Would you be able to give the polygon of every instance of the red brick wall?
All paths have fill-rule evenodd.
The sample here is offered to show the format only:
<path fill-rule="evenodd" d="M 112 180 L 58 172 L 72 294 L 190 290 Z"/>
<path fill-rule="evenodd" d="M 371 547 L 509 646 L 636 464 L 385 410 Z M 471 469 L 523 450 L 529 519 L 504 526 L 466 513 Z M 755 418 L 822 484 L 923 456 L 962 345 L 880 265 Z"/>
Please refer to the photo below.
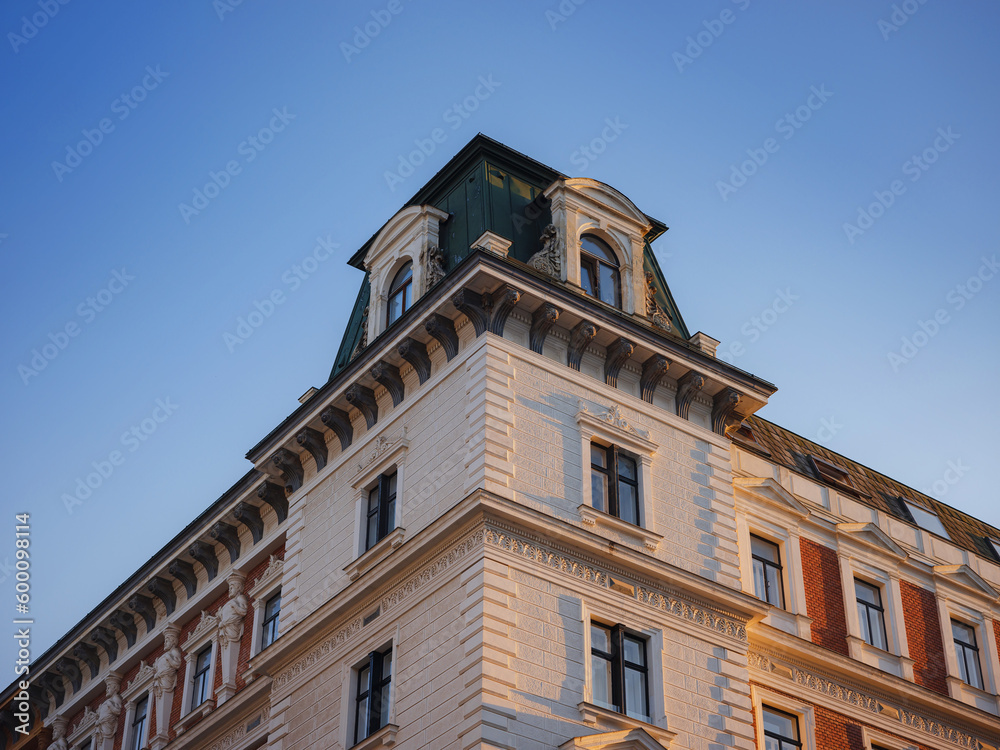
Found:
<path fill-rule="evenodd" d="M 813 621 L 811 627 L 812 641 L 816 644 L 848 656 L 846 619 L 838 556 L 835 551 L 805 538 L 800 538 L 800 549 L 804 581 L 807 614 Z"/>
<path fill-rule="evenodd" d="M 934 594 L 916 585 L 906 581 L 900 581 L 901 596 L 910 658 L 914 660 L 914 680 L 917 684 L 942 694 L 949 695 L 946 680 L 947 673 L 943 647 L 941 626 Z"/>

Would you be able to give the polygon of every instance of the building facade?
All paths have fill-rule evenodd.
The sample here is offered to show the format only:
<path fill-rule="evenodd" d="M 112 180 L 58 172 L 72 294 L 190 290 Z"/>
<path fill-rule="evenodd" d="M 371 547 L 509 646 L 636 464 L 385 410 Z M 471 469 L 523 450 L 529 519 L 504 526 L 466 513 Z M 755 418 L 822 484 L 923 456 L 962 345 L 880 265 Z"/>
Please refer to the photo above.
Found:
<path fill-rule="evenodd" d="M 756 416 L 776 387 L 715 358 L 716 340 L 687 329 L 650 246 L 667 229 L 614 189 L 595 180 L 571 178 L 478 135 L 351 258 L 365 276 L 329 380 L 246 454 L 254 468 L 32 665 L 28 687 L 12 684 L 0 704 L 0 750 L 224 750 L 334 748 L 589 750 L 717 749 L 902 750 L 1000 747 L 1000 531 Z"/>

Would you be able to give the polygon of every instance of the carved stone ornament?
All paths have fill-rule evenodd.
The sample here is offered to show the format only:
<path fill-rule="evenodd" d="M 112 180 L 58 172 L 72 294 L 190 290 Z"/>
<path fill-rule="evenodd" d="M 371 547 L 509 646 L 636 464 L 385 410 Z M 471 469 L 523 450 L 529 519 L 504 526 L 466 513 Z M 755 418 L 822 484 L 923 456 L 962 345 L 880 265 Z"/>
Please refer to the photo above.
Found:
<path fill-rule="evenodd" d="M 424 292 L 430 289 L 442 279 L 445 275 L 445 257 L 442 251 L 436 245 L 429 245 L 426 249 L 422 250 L 420 256 L 420 262 L 424 271 Z"/>
<path fill-rule="evenodd" d="M 227 580 L 229 589 L 229 599 L 221 610 L 219 621 L 219 637 L 222 644 L 239 643 L 243 633 L 244 621 L 249 605 L 248 599 L 243 592 L 245 577 L 238 573 L 231 573 Z"/>
<path fill-rule="evenodd" d="M 632 425 L 622 414 L 618 405 L 614 404 L 606 409 L 604 412 L 596 413 L 590 411 L 586 403 L 581 400 L 579 406 L 581 412 L 593 415 L 597 419 L 607 423 L 624 432 L 646 439 L 649 437 L 648 432 L 639 430 Z"/>
<path fill-rule="evenodd" d="M 405 439 L 406 432 L 405 427 L 395 437 L 387 437 L 384 435 L 379 435 L 375 440 L 370 448 L 362 455 L 358 465 L 358 471 L 363 470 L 383 454 L 387 453 L 390 449 L 401 441 Z"/>
<path fill-rule="evenodd" d="M 199 621 L 195 628 L 190 634 L 185 642 L 185 646 L 187 647 L 200 636 L 207 631 L 217 631 L 221 620 L 218 616 L 214 616 L 203 610 Z"/>
<path fill-rule="evenodd" d="M 183 661 L 183 654 L 177 645 L 179 629 L 175 624 L 164 629 L 164 652 L 155 660 L 153 668 L 155 672 L 153 690 L 154 697 L 158 698 L 166 691 L 171 691 L 176 687 L 177 673 Z"/>
<path fill-rule="evenodd" d="M 367 346 L 368 330 L 369 306 L 366 306 L 363 313 L 360 325 L 361 331 L 361 335 L 356 346 L 351 355 L 349 361 L 353 361 Z"/>
<path fill-rule="evenodd" d="M 67 718 L 63 716 L 57 716 L 53 718 L 51 725 L 52 731 L 52 741 L 48 746 L 48 750 L 68 750 L 68 743 L 66 736 Z"/>
<path fill-rule="evenodd" d="M 269 558 L 269 565 L 261 576 L 261 579 L 268 579 L 280 575 L 283 570 L 284 561 L 273 553 Z"/>
<path fill-rule="evenodd" d="M 106 740 L 113 740 L 117 731 L 119 718 L 124 703 L 118 692 L 121 683 L 122 675 L 116 672 L 111 672 L 105 677 L 106 693 L 106 699 L 99 707 L 97 717 L 96 739 L 98 747 Z"/>
<path fill-rule="evenodd" d="M 646 292 L 646 312 L 652 323 L 665 331 L 672 331 L 672 322 L 668 313 L 661 308 L 655 297 L 656 290 L 654 273 L 649 272 L 645 272 Z"/>
<path fill-rule="evenodd" d="M 544 229 L 540 239 L 543 248 L 535 253 L 528 261 L 529 266 L 556 279 L 560 279 L 562 270 L 562 260 L 564 253 L 564 243 L 560 231 L 551 223 Z"/>

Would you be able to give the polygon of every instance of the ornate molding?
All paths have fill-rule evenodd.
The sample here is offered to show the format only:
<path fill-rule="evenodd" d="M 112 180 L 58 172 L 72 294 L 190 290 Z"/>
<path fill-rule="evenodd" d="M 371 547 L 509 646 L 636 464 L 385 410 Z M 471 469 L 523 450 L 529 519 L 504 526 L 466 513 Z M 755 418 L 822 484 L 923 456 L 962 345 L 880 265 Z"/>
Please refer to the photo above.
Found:
<path fill-rule="evenodd" d="M 532 313 L 532 321 L 529 334 L 529 342 L 531 350 L 536 353 L 542 354 L 545 339 L 549 330 L 557 321 L 561 313 L 561 309 L 548 302 L 544 302 Z"/>
<path fill-rule="evenodd" d="M 70 683 L 73 689 L 74 694 L 78 692 L 82 685 L 83 675 L 76 660 L 70 657 L 64 656 L 59 659 L 55 664 L 55 669 L 65 677 Z"/>
<path fill-rule="evenodd" d="M 134 646 L 137 639 L 137 629 L 133 614 L 120 610 L 116 610 L 109 618 L 110 624 L 125 636 L 127 648 Z M 151 629 L 147 626 L 147 633 Z"/>
<path fill-rule="evenodd" d="M 617 388 L 617 378 L 620 371 L 624 364 L 632 355 L 635 349 L 635 343 L 623 337 L 619 337 L 611 344 L 606 349 L 606 355 L 604 367 L 604 377 L 606 384 Z"/>
<path fill-rule="evenodd" d="M 257 488 L 257 497 L 265 502 L 273 509 L 277 516 L 279 524 L 287 518 L 288 510 L 288 502 L 284 490 L 281 486 L 269 481 L 266 481 Z"/>
<path fill-rule="evenodd" d="M 650 590 L 641 586 L 637 590 L 636 598 L 641 602 L 661 611 L 667 612 L 681 618 L 702 626 L 715 632 L 743 642 L 747 642 L 747 632 L 744 624 L 725 617 L 706 609 L 689 604 L 674 597 Z"/>
<path fill-rule="evenodd" d="M 706 382 L 706 378 L 692 369 L 677 381 L 678 385 L 675 400 L 677 415 L 684 419 L 689 419 L 689 414 L 690 406 L 698 392 L 703 388 Z"/>
<path fill-rule="evenodd" d="M 351 444 L 353 439 L 353 426 L 347 412 L 333 406 L 329 406 L 321 413 L 320 418 L 323 424 L 337 435 L 340 441 L 342 451 L 346 450 Z"/>
<path fill-rule="evenodd" d="M 726 387 L 714 396 L 711 417 L 712 430 L 719 435 L 725 435 L 727 429 L 739 423 L 743 420 L 738 415 L 734 416 L 737 407 L 744 397 L 738 391 L 731 387 Z"/>
<path fill-rule="evenodd" d="M 116 661 L 118 653 L 118 643 L 113 631 L 106 627 L 102 626 L 97 626 L 91 632 L 89 637 L 91 641 L 98 644 L 104 649 L 108 656 L 109 664 Z"/>
<path fill-rule="evenodd" d="M 91 679 L 96 679 L 100 669 L 100 659 L 96 648 L 82 641 L 74 645 L 73 652 L 74 656 L 89 667 Z"/>
<path fill-rule="evenodd" d="M 328 454 L 325 437 L 321 432 L 313 428 L 307 426 L 300 430 L 296 435 L 296 443 L 306 449 L 312 456 L 316 465 L 316 470 L 319 471 L 325 467 L 328 458 Z"/>
<path fill-rule="evenodd" d="M 425 344 L 412 338 L 406 338 L 397 347 L 397 352 L 411 365 L 418 376 L 421 385 L 431 376 L 431 362 L 429 358 Z"/>
<path fill-rule="evenodd" d="M 533 254 L 527 263 L 532 268 L 557 280 L 561 280 L 562 266 L 562 260 L 565 253 L 564 249 L 565 245 L 560 232 L 554 224 L 548 224 L 540 237 L 542 249 Z"/>
<path fill-rule="evenodd" d="M 253 718 L 245 717 L 232 729 L 209 746 L 208 750 L 228 750 L 237 744 L 247 735 L 266 730 L 270 714 L 270 705 L 265 705 L 260 714 Z M 247 730 L 252 724 L 252 729 Z"/>
<path fill-rule="evenodd" d="M 122 695 L 130 694 L 133 689 L 143 685 L 155 676 L 155 669 L 152 664 L 147 663 L 142 659 L 138 671 L 128 685 L 122 689 Z"/>
<path fill-rule="evenodd" d="M 655 326 L 669 333 L 672 329 L 672 322 L 668 313 L 660 307 L 659 303 L 655 300 L 655 278 L 653 274 L 647 271 L 645 274 L 646 298 L 646 314 Z"/>
<path fill-rule="evenodd" d="M 264 530 L 264 523 L 258 507 L 244 501 L 240 501 L 234 509 L 234 518 L 249 529 L 252 535 L 253 544 L 257 543 L 262 539 Z"/>
<path fill-rule="evenodd" d="M 432 313 L 424 323 L 425 329 L 427 333 L 437 340 L 445 351 L 448 362 L 458 354 L 459 344 L 457 333 L 453 321 L 446 317 L 437 313 Z"/>
<path fill-rule="evenodd" d="M 654 354 L 643 363 L 642 372 L 640 379 L 641 398 L 648 403 L 652 403 L 655 391 L 661 379 L 667 372 L 671 363 L 664 355 Z"/>
<path fill-rule="evenodd" d="M 379 435 L 373 442 L 370 448 L 365 451 L 361 456 L 358 465 L 358 471 L 362 471 L 375 461 L 381 456 L 387 453 L 395 446 L 401 443 L 405 444 L 406 430 L 404 425 L 401 431 L 391 438 L 384 435 Z"/>
<path fill-rule="evenodd" d="M 185 588 L 187 598 L 189 599 L 195 596 L 197 589 L 197 577 L 193 565 L 185 560 L 178 558 L 173 561 L 168 567 L 168 573 L 183 584 Z"/>
<path fill-rule="evenodd" d="M 378 407 L 373 390 L 359 383 L 355 383 L 348 387 L 345 393 L 345 397 L 347 401 L 361 412 L 366 421 L 367 428 L 370 429 L 377 423 L 378 417 Z"/>
<path fill-rule="evenodd" d="M 570 340 L 567 355 L 567 365 L 578 371 L 579 371 L 583 354 L 587 347 L 596 335 L 598 327 L 585 320 L 577 324 L 572 330 L 570 334 Z"/>
<path fill-rule="evenodd" d="M 490 317 L 488 308 L 492 305 L 488 297 L 472 290 L 464 288 L 454 293 L 451 298 L 452 304 L 471 321 L 477 337 L 488 330 Z"/>
<path fill-rule="evenodd" d="M 499 336 L 503 335 L 506 322 L 510 314 L 520 300 L 522 295 L 521 291 L 509 285 L 504 285 L 493 292 L 490 298 L 490 316 L 488 326 L 489 331 Z"/>
<path fill-rule="evenodd" d="M 399 405 L 403 401 L 405 394 L 405 386 L 400 374 L 399 368 L 384 361 L 380 361 L 371 367 L 369 372 L 374 379 L 383 386 L 390 395 L 392 399 L 394 407 Z"/>
<path fill-rule="evenodd" d="M 579 403 L 579 408 L 578 419 L 585 415 L 590 416 L 594 420 L 611 426 L 627 434 L 639 437 L 645 440 L 649 440 L 649 435 L 648 431 L 639 430 L 635 427 L 625 418 L 617 404 L 613 404 L 604 411 L 599 413 L 591 412 L 588 407 L 587 403 L 582 400 Z"/>
<path fill-rule="evenodd" d="M 223 521 L 218 521 L 210 529 L 209 534 L 211 538 L 222 543 L 229 553 L 231 564 L 236 562 L 240 555 L 241 551 L 241 544 L 239 538 L 238 529 L 234 526 Z"/>
<path fill-rule="evenodd" d="M 445 258 L 444 253 L 435 245 L 431 244 L 421 251 L 419 260 L 423 268 L 424 277 L 423 290 L 424 294 L 437 284 L 446 275 L 445 264 Z"/>
<path fill-rule="evenodd" d="M 221 618 L 210 614 L 206 611 L 202 610 L 200 619 L 195 627 L 188 636 L 185 641 L 185 650 L 189 650 L 192 644 L 198 641 L 206 632 L 216 633 L 221 622 Z"/>
<path fill-rule="evenodd" d="M 148 632 L 154 630 L 157 615 L 152 598 L 138 593 L 130 597 L 127 602 L 128 607 L 143 618 Z"/>
<path fill-rule="evenodd" d="M 200 540 L 196 540 L 189 545 L 187 552 L 189 555 L 202 565 L 206 572 L 208 581 L 212 580 L 217 576 L 219 564 L 214 545 L 208 543 Z M 258 489 L 258 497 L 260 497 L 260 489 Z"/>
<path fill-rule="evenodd" d="M 172 614 L 176 606 L 176 595 L 172 583 L 167 579 L 160 576 L 155 576 L 146 583 L 146 589 L 155 596 L 163 603 L 167 615 Z M 152 629 L 149 619 L 147 617 L 147 632 Z M 139 613 L 146 617 L 144 613 Z M 153 621 L 155 622 L 155 613 Z"/>
<path fill-rule="evenodd" d="M 304 481 L 304 472 L 299 455 L 285 448 L 279 448 L 267 459 L 264 470 L 269 474 L 280 478 L 284 484 L 286 493 L 290 494 L 299 489 Z"/>

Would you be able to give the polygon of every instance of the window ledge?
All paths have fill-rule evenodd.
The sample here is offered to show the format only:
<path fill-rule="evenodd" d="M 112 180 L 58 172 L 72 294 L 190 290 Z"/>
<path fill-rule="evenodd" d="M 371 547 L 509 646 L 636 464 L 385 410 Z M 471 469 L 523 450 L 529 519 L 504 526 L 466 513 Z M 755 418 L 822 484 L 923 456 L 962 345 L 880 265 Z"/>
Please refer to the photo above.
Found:
<path fill-rule="evenodd" d="M 812 619 L 805 615 L 794 613 L 771 604 L 771 609 L 767 616 L 763 619 L 763 623 L 794 636 L 810 641 Z"/>
<path fill-rule="evenodd" d="M 881 649 L 871 645 L 862 639 L 855 636 L 847 636 L 849 651 L 852 658 L 886 672 L 910 681 L 914 680 L 913 673 L 914 660 Z"/>
<path fill-rule="evenodd" d="M 947 676 L 946 681 L 952 698 L 997 716 L 1000 711 L 1000 698 L 964 682 L 959 677 Z"/>
<path fill-rule="evenodd" d="M 587 724 L 595 725 L 599 722 L 626 729 L 639 728 L 645 731 L 666 748 L 674 738 L 676 734 L 646 721 L 640 720 L 598 705 L 584 701 L 576 705 Z"/>
<path fill-rule="evenodd" d="M 175 725 L 177 734 L 181 734 L 195 724 L 214 710 L 216 706 L 216 699 L 210 698 L 184 715 Z"/>
<path fill-rule="evenodd" d="M 584 524 L 590 526 L 600 525 L 614 530 L 640 543 L 650 552 L 655 551 L 663 537 L 655 533 L 639 527 L 585 504 L 581 504 L 577 509 Z"/>
<path fill-rule="evenodd" d="M 405 528 L 398 527 L 389 533 L 372 547 L 343 569 L 352 582 L 383 560 L 405 541 Z"/>
<path fill-rule="evenodd" d="M 395 746 L 396 737 L 399 727 L 393 724 L 388 724 L 350 748 L 353 750 L 372 750 L 376 748 L 389 747 Z"/>

